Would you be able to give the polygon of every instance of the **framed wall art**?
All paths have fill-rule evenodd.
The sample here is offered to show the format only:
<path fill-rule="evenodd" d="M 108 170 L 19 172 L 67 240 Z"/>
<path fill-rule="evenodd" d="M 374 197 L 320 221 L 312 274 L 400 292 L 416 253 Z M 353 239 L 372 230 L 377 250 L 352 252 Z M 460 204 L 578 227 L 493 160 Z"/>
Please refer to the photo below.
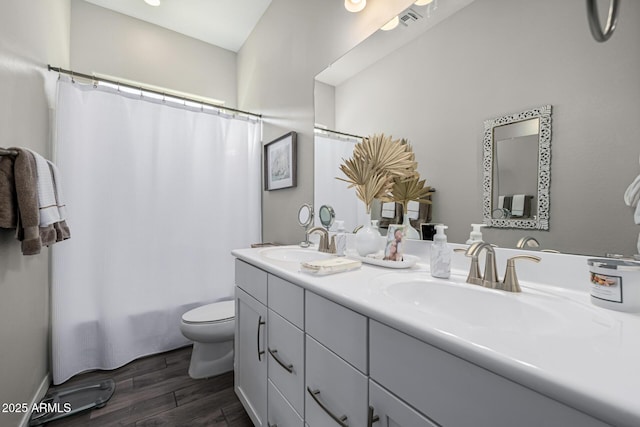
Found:
<path fill-rule="evenodd" d="M 297 136 L 296 132 L 290 132 L 264 145 L 264 189 L 268 191 L 292 187 L 296 187 L 297 163 L 297 152 L 296 145 Z"/>

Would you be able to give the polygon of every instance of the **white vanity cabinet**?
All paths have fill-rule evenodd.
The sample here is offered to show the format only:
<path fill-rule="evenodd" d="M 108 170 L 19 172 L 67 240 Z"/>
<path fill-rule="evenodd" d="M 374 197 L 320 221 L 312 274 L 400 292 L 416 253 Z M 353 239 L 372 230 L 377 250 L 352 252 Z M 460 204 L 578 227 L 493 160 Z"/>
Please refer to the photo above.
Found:
<path fill-rule="evenodd" d="M 267 316 L 266 299 L 267 273 L 241 261 L 236 260 L 236 307 L 235 358 L 234 362 L 235 376 L 235 391 L 255 426 L 260 427 L 266 427 L 267 405 L 267 356 L 266 349 L 268 345 L 267 332 Z"/>
<path fill-rule="evenodd" d="M 236 392 L 256 426 L 301 427 L 433 427 L 438 426 L 477 427 L 516 426 L 520 427 L 563 426 L 602 427 L 608 424 L 524 386 L 368 317 L 304 288 L 238 260 L 236 264 L 237 303 L 236 322 Z"/>
<path fill-rule="evenodd" d="M 305 301 L 306 382 L 305 391 L 305 420 L 309 427 L 343 426 L 365 426 L 368 406 L 367 377 L 368 364 L 367 359 L 367 318 L 355 312 L 319 296 L 307 291 Z"/>
<path fill-rule="evenodd" d="M 303 325 L 304 321 L 304 290 L 296 285 L 269 274 L 268 279 L 268 311 L 269 321 L 268 336 L 269 345 L 267 349 L 268 359 L 269 397 L 268 408 L 268 421 L 270 426 L 286 427 L 303 426 L 304 403 L 304 378 L 305 370 Z"/>
<path fill-rule="evenodd" d="M 469 426 L 478 427 L 513 426 L 524 427 L 560 426 L 603 427 L 607 424 L 473 364 L 378 322 L 370 320 L 370 378 L 440 425 L 463 427 Z M 372 401 L 374 413 L 378 410 Z"/>
<path fill-rule="evenodd" d="M 367 423 L 367 427 L 438 427 L 437 425 L 383 388 L 372 380 L 369 380 L 369 411 Z"/>

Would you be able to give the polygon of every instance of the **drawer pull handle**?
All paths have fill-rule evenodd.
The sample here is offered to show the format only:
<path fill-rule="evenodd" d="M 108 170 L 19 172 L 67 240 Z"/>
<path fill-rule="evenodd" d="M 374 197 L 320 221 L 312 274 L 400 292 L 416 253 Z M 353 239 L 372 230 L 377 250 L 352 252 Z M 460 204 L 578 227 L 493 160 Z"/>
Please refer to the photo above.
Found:
<path fill-rule="evenodd" d="M 277 355 L 278 351 L 277 350 L 273 350 L 270 348 L 268 348 L 269 353 L 278 364 L 289 373 L 293 373 L 293 365 L 291 364 L 285 364 Z"/>
<path fill-rule="evenodd" d="M 263 360 L 261 358 L 265 351 L 260 351 L 260 327 L 266 324 L 266 322 L 262 320 L 262 316 L 260 315 L 258 320 L 257 333 L 257 346 L 258 360 L 261 361 Z"/>
<path fill-rule="evenodd" d="M 307 386 L 307 391 L 319 406 L 335 421 L 342 427 L 348 427 L 348 424 L 346 422 L 348 417 L 345 414 L 339 417 L 333 414 L 319 398 L 320 390 L 311 390 L 311 388 Z"/>
<path fill-rule="evenodd" d="M 374 408 L 371 406 L 369 406 L 368 412 L 368 416 L 367 427 L 372 427 L 374 423 L 379 421 L 380 419 L 378 415 L 374 415 Z"/>

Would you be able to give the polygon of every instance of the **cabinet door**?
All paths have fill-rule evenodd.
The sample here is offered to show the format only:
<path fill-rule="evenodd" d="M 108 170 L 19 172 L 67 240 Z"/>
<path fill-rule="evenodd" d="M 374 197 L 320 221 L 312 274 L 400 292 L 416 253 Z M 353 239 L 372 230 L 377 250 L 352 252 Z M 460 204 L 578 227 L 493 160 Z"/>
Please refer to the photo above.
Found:
<path fill-rule="evenodd" d="M 236 324 L 235 347 L 235 391 L 255 426 L 262 427 L 267 425 L 267 355 L 266 351 L 267 345 L 267 308 L 241 289 L 236 286 Z"/>
<path fill-rule="evenodd" d="M 369 385 L 370 414 L 368 418 L 368 427 L 438 427 L 433 423 L 425 417 L 394 396 L 374 382 L 370 380 Z"/>
<path fill-rule="evenodd" d="M 305 422 L 311 427 L 360 427 L 366 425 L 367 413 L 367 377 L 322 345 L 307 335 L 306 340 L 306 355 Z"/>

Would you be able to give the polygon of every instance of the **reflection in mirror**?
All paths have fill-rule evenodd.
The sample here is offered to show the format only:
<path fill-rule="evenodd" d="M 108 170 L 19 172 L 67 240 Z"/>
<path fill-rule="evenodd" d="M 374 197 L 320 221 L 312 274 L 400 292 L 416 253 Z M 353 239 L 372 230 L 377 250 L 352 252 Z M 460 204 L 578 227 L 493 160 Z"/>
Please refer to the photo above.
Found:
<path fill-rule="evenodd" d="M 330 132 L 317 130 L 314 139 L 314 204 L 319 205 L 330 202 L 334 209 L 339 215 L 338 219 L 344 221 L 344 226 L 347 231 L 352 231 L 359 225 L 365 224 L 367 218 L 364 205 L 355 197 L 353 188 L 349 188 L 347 183 L 335 178 L 343 175 L 339 168 L 343 160 L 351 157 L 356 143 L 360 142 L 361 138 Z"/>
<path fill-rule="evenodd" d="M 483 187 L 484 221 L 489 226 L 501 228 L 513 228 L 549 230 L 549 191 L 550 181 L 551 105 L 538 108 L 485 121 L 485 134 L 483 144 L 483 156 L 484 174 Z"/>
<path fill-rule="evenodd" d="M 601 256 L 610 253 L 637 254 L 638 226 L 634 224 L 633 212 L 620 196 L 638 173 L 638 152 L 640 50 L 636 49 L 640 26 L 623 26 L 617 30 L 612 43 L 596 44 L 587 31 L 583 5 L 574 1 L 538 0 L 534 2 L 516 2 L 508 0 L 463 1 L 439 0 L 437 9 L 427 13 L 424 6 L 412 6 L 423 18 L 386 32 L 378 31 L 317 76 L 315 96 L 315 122 L 337 131 L 365 136 L 380 132 L 409 140 L 413 146 L 421 175 L 437 190 L 431 222 L 447 223 L 449 242 L 464 242 L 468 239 L 470 223 L 484 222 L 482 124 L 485 119 L 547 102 L 563 107 L 554 109 L 553 186 L 552 220 L 547 231 L 535 228 L 526 230 L 486 227 L 482 237 L 498 246 L 514 248 L 520 238 L 526 235 L 536 238 L 542 249 Z M 640 1 L 625 2 L 625 15 L 640 22 Z M 338 207 L 329 194 L 315 203 L 332 205 L 341 217 L 355 210 Z M 539 201 L 531 198 L 531 217 L 521 221 L 540 220 Z M 404 34 L 413 33 L 409 41 L 389 43 L 388 38 Z M 338 174 L 334 171 L 323 183 L 315 180 L 314 189 L 318 192 Z M 529 194 L 529 189 L 504 190 L 505 178 L 500 176 L 500 191 Z M 614 67 L 616 78 L 604 78 Z M 427 31 L 420 32 L 417 25 L 425 24 Z M 490 207 L 499 203 L 490 199 Z"/>
<path fill-rule="evenodd" d="M 335 213 L 334 209 L 330 206 L 326 205 L 322 205 L 319 210 L 319 215 L 320 221 L 323 227 L 328 231 L 333 224 L 335 219 Z"/>
<path fill-rule="evenodd" d="M 305 231 L 305 240 L 299 244 L 302 247 L 306 247 L 310 246 L 309 237 L 307 231 L 309 227 L 313 222 L 314 215 L 312 206 L 308 204 L 304 204 L 299 208 L 298 215 L 298 221 L 300 226 L 304 227 Z"/>

